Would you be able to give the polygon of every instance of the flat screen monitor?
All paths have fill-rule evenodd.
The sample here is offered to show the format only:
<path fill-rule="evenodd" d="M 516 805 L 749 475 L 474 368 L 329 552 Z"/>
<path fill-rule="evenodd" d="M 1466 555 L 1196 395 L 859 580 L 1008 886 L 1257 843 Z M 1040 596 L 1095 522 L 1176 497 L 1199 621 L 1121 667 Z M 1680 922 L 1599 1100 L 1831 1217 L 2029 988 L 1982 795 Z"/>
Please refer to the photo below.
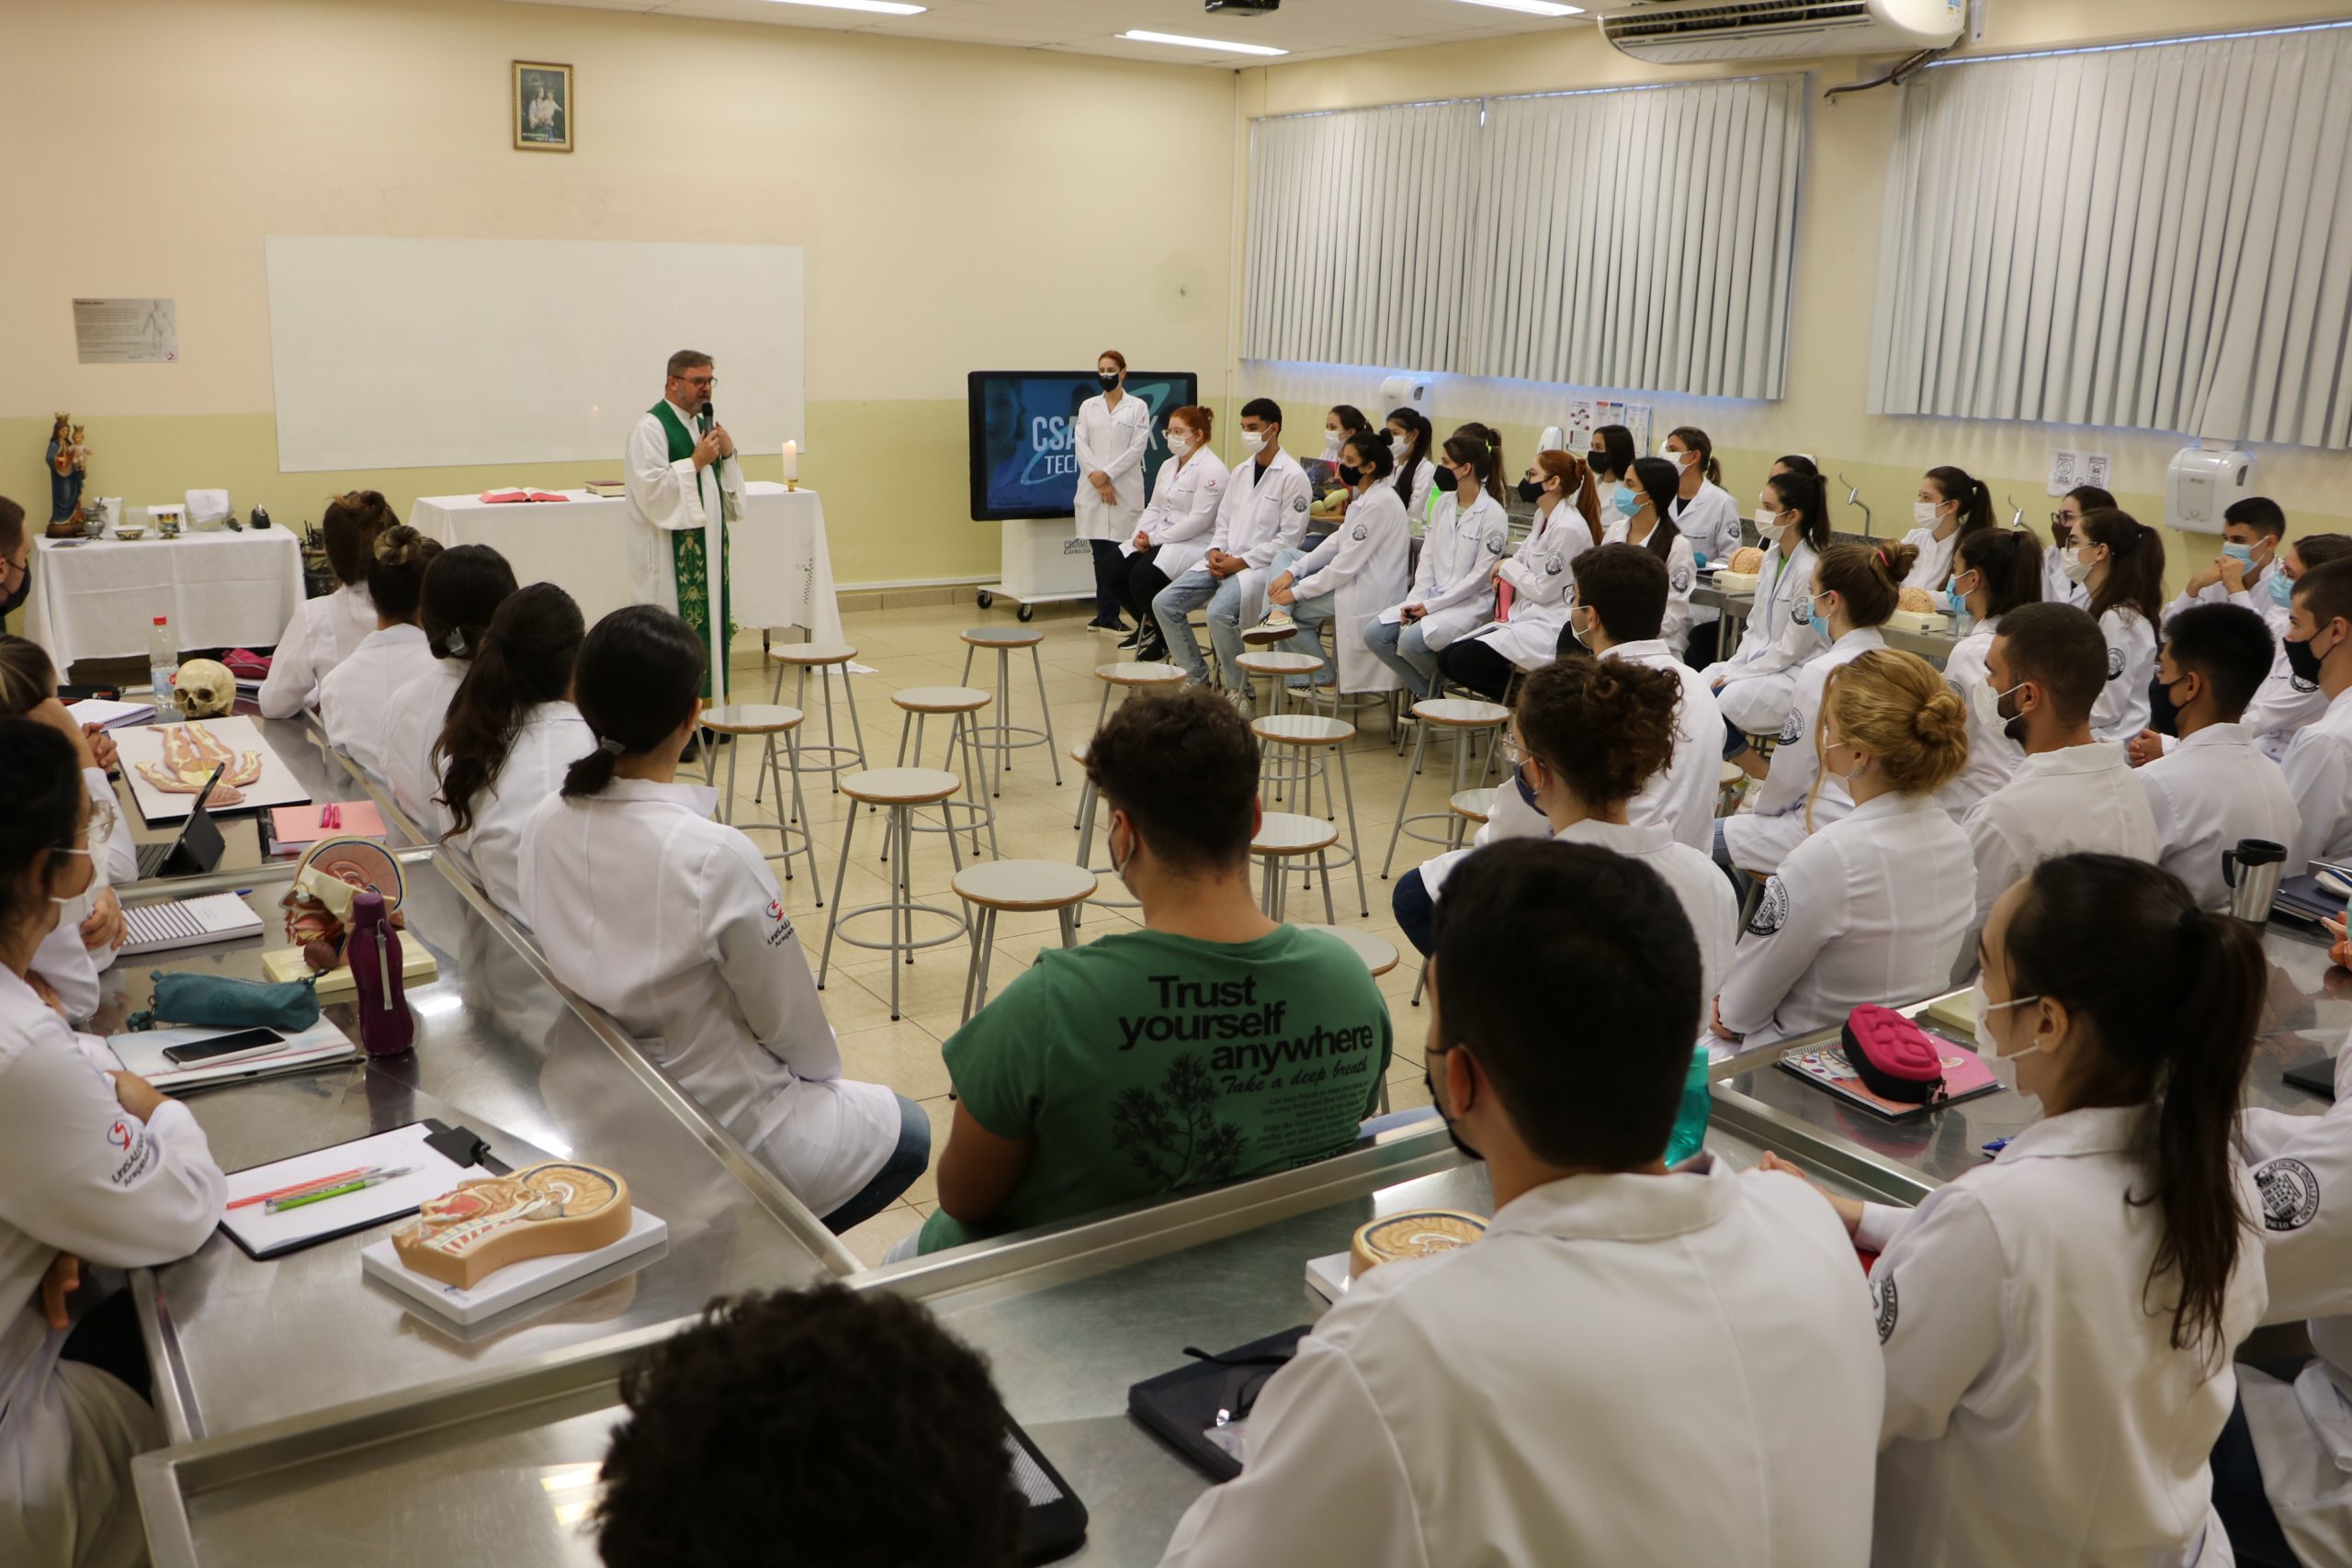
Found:
<path fill-rule="evenodd" d="M 1102 389 L 1093 371 L 975 371 L 967 375 L 971 516 L 976 522 L 1072 516 L 1080 475 L 1074 447 L 1075 417 L 1083 402 Z M 1165 426 L 1170 410 L 1197 402 L 1197 374 L 1130 371 L 1125 393 L 1140 400 L 1152 415 L 1152 431 L 1144 464 L 1145 494 L 1166 455 Z"/>

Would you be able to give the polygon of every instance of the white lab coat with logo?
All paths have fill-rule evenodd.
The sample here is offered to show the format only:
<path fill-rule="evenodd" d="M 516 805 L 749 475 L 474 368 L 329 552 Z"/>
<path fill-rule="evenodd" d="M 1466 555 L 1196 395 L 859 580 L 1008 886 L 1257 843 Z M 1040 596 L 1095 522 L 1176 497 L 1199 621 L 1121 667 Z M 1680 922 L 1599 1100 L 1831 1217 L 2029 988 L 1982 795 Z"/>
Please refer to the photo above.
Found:
<path fill-rule="evenodd" d="M 1689 538 L 1678 531 L 1673 533 L 1667 560 L 1669 590 L 1659 637 L 1679 657 L 1687 648 L 1694 617 L 1690 597 L 1697 581 L 1695 560 Z M 1602 544 L 1630 543 L 1630 525 L 1622 517 L 1605 521 Z M 1637 547 L 1649 548 L 1646 538 Z"/>
<path fill-rule="evenodd" d="M 80 934 L 81 917 L 67 919 L 72 910 L 62 910 L 58 922 L 39 944 L 29 968 L 50 986 L 68 1018 L 85 1021 L 96 1011 L 102 1000 L 101 972 L 114 964 L 118 950 L 103 946 L 95 952 L 85 945 Z M 110 814 L 113 824 L 107 840 L 92 842 L 94 877 L 84 897 L 91 897 L 107 886 L 130 883 L 137 878 L 137 852 L 122 811 L 106 771 L 94 767 L 81 770 L 85 790 L 95 805 L 90 831 L 96 834 L 100 809 Z"/>
<path fill-rule="evenodd" d="M 1720 997 L 1721 1021 L 1751 1047 L 1836 1026 L 1859 1004 L 1900 1005 L 1939 995 L 1974 928 L 1974 871 L 1966 833 L 1930 799 L 1889 793 L 1866 801 L 1795 845 L 1768 882 L 1740 942 Z"/>
<path fill-rule="evenodd" d="M 1882 1251 L 1871 1277 L 1887 1371 L 1873 1562 L 1877 1568 L 1940 1568 L 1984 1564 L 2223 1565 L 2233 1561 L 2220 1521 L 2211 1515 L 2209 1454 L 2229 1415 L 2237 1388 L 2228 1354 L 2263 1317 L 2267 1292 L 2258 1236 L 2249 1234 L 2226 1289 L 2221 1352 L 2173 1348 L 2171 1301 L 2150 1312 L 2148 1282 L 2163 1228 L 2144 1134 L 2144 1106 L 2083 1109 L 2043 1120 L 2010 1140 L 1993 1160 L 1933 1192 L 1913 1212 L 1868 1205 L 1859 1244 Z M 2251 1177 L 2232 1159 L 2245 1213 L 2262 1213 Z"/>
<path fill-rule="evenodd" d="M 1264 589 L 1272 580 L 1271 562 L 1282 550 L 1297 547 L 1306 531 L 1313 488 L 1299 462 L 1286 451 L 1278 449 L 1271 461 L 1262 466 L 1251 456 L 1229 472 L 1209 547 L 1244 559 L 1249 565 L 1238 575 L 1239 625 L 1250 626 L 1264 617 Z M 1206 574 L 1205 549 L 1189 570 Z"/>
<path fill-rule="evenodd" d="M 1743 541 L 1742 518 L 1736 502 L 1723 487 L 1703 479 L 1697 491 L 1687 500 L 1678 498 L 1671 509 L 1671 521 L 1690 543 L 1695 555 L 1703 555 L 1710 563 L 1726 560 Z M 1705 613 L 1711 619 L 1715 613 L 1711 610 Z"/>
<path fill-rule="evenodd" d="M 2026 756 L 2009 782 L 1969 809 L 1962 820 L 1976 863 L 1976 930 L 1981 930 L 1999 896 L 2045 860 L 2074 852 L 2112 853 L 2155 863 L 2158 852 L 2155 825 L 2146 794 L 2132 775 L 2123 743 L 2096 741 Z M 1954 976 L 1961 984 L 1976 969 L 1973 935 Z"/>
<path fill-rule="evenodd" d="M 330 745 L 351 758 L 369 776 L 382 777 L 382 761 L 379 747 L 383 715 L 397 692 L 429 671 L 435 662 L 424 633 L 416 625 L 403 624 L 373 631 L 320 684 L 321 722 Z"/>
<path fill-rule="evenodd" d="M 2245 838 L 2263 840 L 2284 845 L 2290 852 L 2285 874 L 2301 874 L 2303 865 L 2292 858 L 2300 829 L 2299 812 L 2281 769 L 2261 753 L 2242 724 L 2212 724 L 2189 735 L 2164 755 L 2133 771 L 2147 795 L 2156 829 L 2159 864 L 2182 880 L 2203 908 L 2226 913 L 2232 897 L 2223 878 L 2222 854 Z"/>
<path fill-rule="evenodd" d="M 555 701 L 534 705 L 516 732 L 503 763 L 488 787 L 476 794 L 469 830 L 446 838 L 442 846 L 502 910 L 522 920 L 519 862 L 523 839 L 530 820 L 543 803 L 560 794 L 570 765 L 596 749 L 597 741 L 571 702 Z"/>
<path fill-rule="evenodd" d="M 294 717 L 317 703 L 319 682 L 377 626 L 378 615 L 365 582 L 343 586 L 323 598 L 306 599 L 298 607 L 273 652 L 269 670 L 255 695 L 265 717 Z"/>
<path fill-rule="evenodd" d="M 463 659 L 435 659 L 427 669 L 396 691 L 386 705 L 375 749 L 381 764 L 381 777 L 400 810 L 427 836 L 437 839 L 448 830 L 448 812 L 435 800 L 440 792 L 439 767 L 432 753 L 444 728 L 451 701 L 469 665 Z"/>
<path fill-rule="evenodd" d="M 1903 541 L 1917 550 L 1917 558 L 1900 587 L 1922 589 L 1933 594 L 1940 604 L 1943 589 L 1950 576 L 1952 559 L 1960 535 L 1956 525 L 1953 532 L 1941 539 L 1937 538 L 1933 528 L 1915 528 L 1907 533 Z"/>
<path fill-rule="evenodd" d="M 1159 551 L 1152 563 L 1171 581 L 1204 558 L 1229 479 L 1228 470 L 1216 454 L 1202 446 L 1180 462 L 1174 457 L 1163 462 L 1155 478 L 1151 501 L 1137 521 L 1136 531 L 1147 534 Z M 1124 556 L 1136 553 L 1132 532 L 1121 546 Z"/>
<path fill-rule="evenodd" d="M 2091 714 L 2091 728 L 2097 739 L 2129 742 L 2147 728 L 2151 718 L 2149 686 L 2154 676 L 2159 649 L 2156 632 L 2136 610 L 2113 606 L 2098 618 L 2107 647 L 2107 679 Z"/>
<path fill-rule="evenodd" d="M 1363 632 L 1404 590 L 1409 570 L 1410 528 L 1401 502 L 1390 486 L 1375 484 L 1353 501 L 1337 525 L 1312 552 L 1292 564 L 1292 591 L 1300 600 L 1332 595 L 1332 637 L 1337 648 L 1340 691 L 1349 693 L 1385 692 L 1399 688 L 1397 676 L 1364 645 Z"/>
<path fill-rule="evenodd" d="M 1545 1183 L 1506 1205 L 1474 1247 L 1367 1273 L 1331 1308 L 1257 1400 L 1244 1474 L 1203 1495 L 1177 1527 L 1162 1568 L 1438 1568 L 1442 1565 L 1707 1564 L 1711 1568 L 1861 1568 L 1868 1559 L 1870 1467 L 1884 1387 L 1850 1246 L 1826 1202 L 1792 1177 L 1740 1174 L 1704 1154 L 1669 1175 L 1588 1175 Z M 1787 1424 L 1802 1411 L 1801 1440 Z"/>
<path fill-rule="evenodd" d="M 1493 569 L 1509 547 L 1509 524 L 1503 507 L 1481 488 L 1468 505 L 1460 504 L 1460 491 L 1441 495 L 1423 537 L 1422 548 L 1409 585 L 1397 604 L 1421 604 L 1428 613 L 1418 624 L 1427 647 L 1434 652 L 1490 620 L 1494 604 Z"/>
<path fill-rule="evenodd" d="M 2301 827 L 2296 842 L 2290 846 L 2290 863 L 2301 865 L 2313 859 L 2341 860 L 2352 853 L 2352 688 L 2331 700 L 2319 717 L 2295 733 L 2280 766 L 2301 812 Z"/>
<path fill-rule="evenodd" d="M 1878 627 L 1861 627 L 1851 630 L 1801 667 L 1794 681 L 1792 703 L 1751 811 L 1724 818 L 1724 837 L 1735 865 L 1764 874 L 1774 872 L 1804 837 L 1850 812 L 1852 800 L 1841 778 L 1824 779 L 1816 797 L 1812 790 L 1821 764 L 1815 742 L 1826 682 L 1833 670 L 1886 644 Z"/>
<path fill-rule="evenodd" d="M 1074 505 L 1078 538 L 1128 541 L 1136 530 L 1136 519 L 1144 505 L 1143 463 L 1151 435 L 1151 413 L 1141 399 L 1125 391 L 1115 411 L 1102 393 L 1086 399 L 1072 421 L 1073 449 L 1078 468 Z M 1089 477 L 1099 470 L 1110 479 L 1115 501 L 1103 502 Z"/>
<path fill-rule="evenodd" d="M 14 1568 L 110 1568 L 146 1562 L 145 1541 L 129 1476 L 131 1456 L 165 1440 L 155 1413 L 121 1382 L 90 1366 L 59 1360 L 67 1334 L 49 1329 L 36 1303 L 40 1282 L 59 1251 L 85 1261 L 85 1287 L 68 1303 L 78 1311 L 97 1303 L 86 1266 L 118 1269 L 157 1266 L 186 1256 L 205 1243 L 224 1211 L 226 1184 L 198 1123 L 183 1103 L 167 1100 L 144 1125 L 120 1108 L 115 1093 L 59 1017 L 14 973 L 0 971 L 0 1561 Z"/>
<path fill-rule="evenodd" d="M 1784 558 L 1777 536 L 1765 546 L 1758 587 L 1734 656 L 1709 666 L 1702 673 L 1709 683 L 1723 682 L 1717 696 L 1726 720 L 1750 735 L 1778 735 L 1794 700 L 1796 670 L 1825 649 L 1810 624 L 1812 585 L 1819 557 L 1810 545 L 1800 537 L 1792 553 Z"/>
<path fill-rule="evenodd" d="M 2256 737 L 2262 750 L 2275 761 L 2283 760 L 2297 732 L 2320 718 L 2327 710 L 2328 701 L 2317 682 L 2294 676 L 2283 648 L 2287 611 L 2275 605 L 2266 606 L 2266 618 L 2278 645 L 2275 651 L 2272 668 L 2240 719 Z"/>
<path fill-rule="evenodd" d="M 1513 553 L 1500 560 L 1501 579 L 1511 585 L 1514 596 L 1508 621 L 1489 620 L 1466 635 L 1465 640 L 1481 640 L 1521 671 L 1532 671 L 1555 661 L 1568 617 L 1573 587 L 1572 563 L 1595 544 L 1589 527 L 1573 504 L 1562 499 L 1547 513 L 1539 513 L 1534 527 Z"/>
<path fill-rule="evenodd" d="M 2005 723 L 1988 728 L 1979 723 L 1971 696 L 1973 690 L 1989 681 L 1987 659 L 1999 619 L 1996 617 L 1977 624 L 1955 644 L 1946 660 L 1944 674 L 1948 685 L 1961 699 L 1967 713 L 1968 756 L 1962 771 L 1936 795 L 1937 803 L 1957 820 L 1962 819 L 1970 808 L 2007 783 L 2024 759 L 2023 748 L 2007 735 Z"/>
<path fill-rule="evenodd" d="M 594 797 L 543 800 L 525 830 L 519 870 L 522 910 L 557 976 L 615 1019 L 645 1053 L 768 1165 L 820 1219 L 839 1207 L 876 1176 L 898 1144 L 901 1116 L 889 1089 L 843 1078 L 838 1044 L 773 875 L 760 851 L 737 829 L 710 820 L 716 792 L 695 785 L 616 779 Z"/>
<path fill-rule="evenodd" d="M 1615 644 L 1602 657 L 1621 659 L 1675 675 L 1683 691 L 1676 716 L 1674 750 L 1668 769 L 1647 780 L 1628 806 L 1629 819 L 1634 822 L 1663 822 L 1679 841 L 1712 854 L 1715 801 L 1719 793 L 1724 730 L 1720 709 L 1707 683 L 1661 639 Z"/>

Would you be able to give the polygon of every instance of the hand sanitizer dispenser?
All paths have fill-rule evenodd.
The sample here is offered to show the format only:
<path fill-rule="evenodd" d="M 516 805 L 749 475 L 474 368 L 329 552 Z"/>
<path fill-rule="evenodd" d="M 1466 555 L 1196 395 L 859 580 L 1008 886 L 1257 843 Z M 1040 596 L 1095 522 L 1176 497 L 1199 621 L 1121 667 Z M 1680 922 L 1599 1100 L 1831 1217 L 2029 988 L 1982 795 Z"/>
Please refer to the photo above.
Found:
<path fill-rule="evenodd" d="M 2188 531 L 2220 534 L 2227 507 L 2255 492 L 2256 458 L 2248 452 L 2203 444 L 2177 452 L 2167 467 L 2166 521 L 2171 527 Z"/>

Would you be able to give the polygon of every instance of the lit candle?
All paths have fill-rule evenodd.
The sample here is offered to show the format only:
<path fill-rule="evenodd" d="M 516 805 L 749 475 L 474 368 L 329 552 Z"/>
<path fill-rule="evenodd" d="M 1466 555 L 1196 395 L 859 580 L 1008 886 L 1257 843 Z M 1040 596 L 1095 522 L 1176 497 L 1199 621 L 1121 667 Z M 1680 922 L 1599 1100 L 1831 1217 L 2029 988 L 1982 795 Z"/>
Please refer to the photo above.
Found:
<path fill-rule="evenodd" d="M 796 481 L 798 474 L 798 447 L 796 440 L 787 440 L 783 444 L 782 457 L 782 477 L 788 481 Z"/>

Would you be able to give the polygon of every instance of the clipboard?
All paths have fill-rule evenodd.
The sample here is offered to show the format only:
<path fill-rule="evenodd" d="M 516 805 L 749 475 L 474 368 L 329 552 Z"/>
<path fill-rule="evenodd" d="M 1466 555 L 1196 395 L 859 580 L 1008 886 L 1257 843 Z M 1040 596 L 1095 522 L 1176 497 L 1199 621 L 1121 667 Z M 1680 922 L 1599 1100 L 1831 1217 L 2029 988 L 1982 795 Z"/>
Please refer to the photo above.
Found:
<path fill-rule="evenodd" d="M 271 1214 L 259 1204 L 227 1209 L 220 1227 L 250 1258 L 269 1260 L 413 1215 L 424 1202 L 450 1190 L 461 1181 L 508 1173 L 509 1166 L 491 1156 L 486 1141 L 468 1128 L 428 1119 L 387 1132 L 227 1174 L 230 1202 L 346 1170 L 380 1166 L 410 1168 L 411 1174 L 373 1188 Z"/>

